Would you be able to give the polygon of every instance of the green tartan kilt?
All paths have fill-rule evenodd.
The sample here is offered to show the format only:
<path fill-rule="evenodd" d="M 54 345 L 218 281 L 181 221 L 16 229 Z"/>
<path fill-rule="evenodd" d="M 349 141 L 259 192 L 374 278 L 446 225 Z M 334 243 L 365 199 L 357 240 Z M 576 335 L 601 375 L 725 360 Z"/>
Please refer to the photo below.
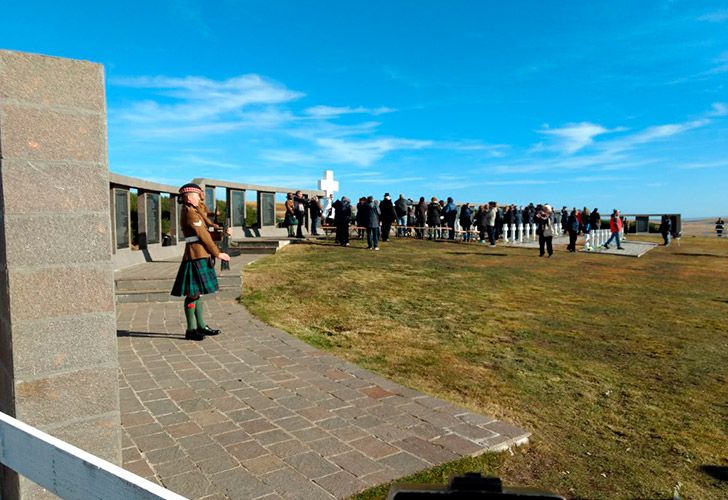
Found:
<path fill-rule="evenodd" d="M 182 261 L 175 280 L 171 293 L 174 296 L 191 296 L 215 293 L 219 289 L 217 277 L 214 267 L 210 265 L 210 260 L 206 258 L 187 261 Z"/>

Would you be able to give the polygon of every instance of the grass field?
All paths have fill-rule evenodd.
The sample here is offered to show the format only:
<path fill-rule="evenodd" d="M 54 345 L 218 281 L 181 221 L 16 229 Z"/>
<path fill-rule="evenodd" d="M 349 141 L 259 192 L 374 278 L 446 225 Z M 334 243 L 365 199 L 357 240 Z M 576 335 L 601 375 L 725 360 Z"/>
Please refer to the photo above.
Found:
<path fill-rule="evenodd" d="M 281 253 L 258 261 L 246 270 L 243 301 L 256 316 L 323 349 L 408 386 L 523 426 L 533 432 L 531 443 L 510 453 L 468 459 L 416 475 L 413 481 L 444 482 L 451 473 L 476 470 L 498 475 L 509 485 L 537 486 L 575 498 L 671 498 L 677 486 L 683 498 L 728 498 L 728 270 L 728 241 L 684 237 L 680 246 L 660 247 L 640 259 L 567 253 L 558 249 L 553 259 L 539 259 L 537 250 L 401 240 L 384 243 L 380 252 L 370 252 L 357 240 L 347 249 L 321 242 L 290 246 Z M 384 498 L 386 487 L 364 493 L 361 498 Z"/>

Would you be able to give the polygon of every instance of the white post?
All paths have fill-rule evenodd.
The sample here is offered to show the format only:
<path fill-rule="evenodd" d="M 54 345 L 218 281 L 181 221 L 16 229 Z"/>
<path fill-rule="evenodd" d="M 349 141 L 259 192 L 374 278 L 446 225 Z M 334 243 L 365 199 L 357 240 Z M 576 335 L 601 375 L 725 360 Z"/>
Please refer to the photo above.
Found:
<path fill-rule="evenodd" d="M 519 243 L 523 243 L 524 237 L 524 233 L 523 235 L 524 229 L 524 227 L 522 223 L 521 223 L 517 225 L 518 237 L 518 241 Z"/>
<path fill-rule="evenodd" d="M 525 232 L 525 239 L 526 241 L 530 240 L 530 226 L 527 222 L 524 226 Z"/>
<path fill-rule="evenodd" d="M 532 224 L 531 225 L 531 239 L 535 241 L 537 239 L 536 228 L 536 224 L 534 223 Z"/>
<path fill-rule="evenodd" d="M 503 239 L 504 243 L 508 243 L 509 239 L 508 230 L 508 225 L 507 223 L 503 223 L 502 230 Z"/>

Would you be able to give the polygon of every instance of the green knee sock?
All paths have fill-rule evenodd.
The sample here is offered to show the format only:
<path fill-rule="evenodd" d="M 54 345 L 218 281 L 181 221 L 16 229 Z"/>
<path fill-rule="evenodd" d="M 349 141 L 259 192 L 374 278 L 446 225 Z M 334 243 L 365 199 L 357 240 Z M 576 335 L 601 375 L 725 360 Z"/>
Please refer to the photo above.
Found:
<path fill-rule="evenodd" d="M 187 330 L 189 331 L 197 329 L 196 312 L 196 304 L 197 300 L 191 300 L 188 296 L 184 302 L 184 311 L 187 324 Z"/>
<path fill-rule="evenodd" d="M 204 310 L 203 302 L 199 298 L 195 303 L 194 312 L 197 324 L 197 327 L 203 329 L 207 326 L 203 318 Z"/>

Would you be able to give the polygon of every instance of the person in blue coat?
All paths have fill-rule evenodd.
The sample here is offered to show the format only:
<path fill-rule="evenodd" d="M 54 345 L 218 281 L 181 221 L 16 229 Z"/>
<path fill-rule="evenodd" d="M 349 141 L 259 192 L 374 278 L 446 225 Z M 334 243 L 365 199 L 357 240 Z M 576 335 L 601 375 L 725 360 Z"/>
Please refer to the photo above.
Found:
<path fill-rule="evenodd" d="M 569 243 L 567 247 L 567 250 L 572 253 L 576 252 L 576 243 L 579 231 L 579 223 L 576 212 L 576 208 L 572 208 L 571 212 L 568 215 L 564 224 L 568 233 L 569 237 Z"/>
<path fill-rule="evenodd" d="M 363 216 L 362 218 L 367 235 L 368 249 L 379 250 L 380 224 L 381 211 L 380 210 L 378 201 L 374 200 L 373 196 L 369 196 L 366 201 L 362 209 L 363 211 Z"/>
<path fill-rule="evenodd" d="M 452 197 L 448 197 L 447 202 L 443 208 L 442 215 L 447 226 L 449 230 L 448 239 L 453 241 L 455 237 L 455 222 L 457 218 L 457 207 Z"/>
<path fill-rule="evenodd" d="M 472 225 L 473 216 L 473 212 L 468 203 L 461 206 L 459 218 L 460 223 L 463 233 L 463 241 L 467 242 L 470 241 L 470 229 Z"/>

